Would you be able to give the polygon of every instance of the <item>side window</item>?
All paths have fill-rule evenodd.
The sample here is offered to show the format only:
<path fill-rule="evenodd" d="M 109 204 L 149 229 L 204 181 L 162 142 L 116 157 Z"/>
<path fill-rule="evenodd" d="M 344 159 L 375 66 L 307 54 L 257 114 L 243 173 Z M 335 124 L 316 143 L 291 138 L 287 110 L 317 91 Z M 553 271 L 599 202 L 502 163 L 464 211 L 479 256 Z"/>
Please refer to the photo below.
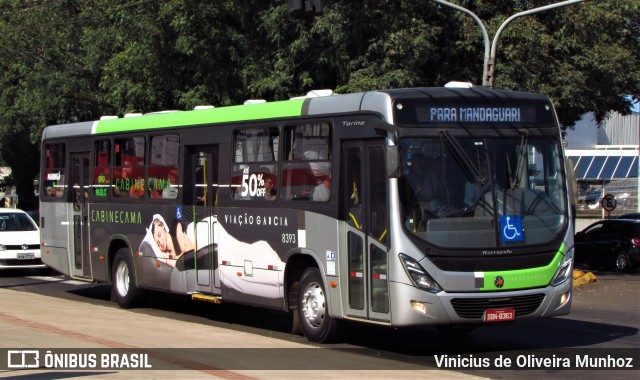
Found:
<path fill-rule="evenodd" d="M 179 144 L 179 137 L 176 135 L 163 135 L 161 136 L 153 136 L 150 141 L 150 161 L 148 167 L 147 187 L 148 197 L 156 199 L 175 199 L 178 197 L 180 173 L 178 164 Z"/>
<path fill-rule="evenodd" d="M 589 230 L 585 231 L 585 235 L 591 238 L 598 237 L 602 235 L 604 230 L 602 223 L 592 226 Z"/>
<path fill-rule="evenodd" d="M 284 147 L 285 161 L 282 166 L 282 197 L 287 200 L 299 200 L 328 201 L 331 196 L 331 138 L 330 134 L 331 128 L 330 122 L 313 122 L 287 127 L 285 131 L 285 143 Z"/>
<path fill-rule="evenodd" d="M 62 199 L 64 196 L 65 188 L 64 184 L 65 180 L 65 143 L 57 143 L 55 144 L 46 144 L 45 149 L 43 181 L 43 191 L 44 199 Z"/>
<path fill-rule="evenodd" d="M 94 168 L 92 178 L 92 197 L 104 198 L 108 196 L 108 191 L 111 181 L 111 170 L 110 166 L 111 162 L 111 144 L 110 140 L 98 140 L 95 144 L 95 154 L 93 158 L 93 164 Z"/>
<path fill-rule="evenodd" d="M 604 236 L 609 236 L 614 235 L 614 236 L 618 235 L 617 231 L 619 228 L 619 226 L 615 224 L 611 223 L 603 223 L 601 230 L 601 235 Z"/>
<path fill-rule="evenodd" d="M 145 193 L 144 166 L 145 160 L 145 142 L 144 137 L 134 137 L 130 138 L 114 139 L 114 158 L 113 181 L 113 195 L 117 197 L 127 197 L 136 198 L 143 197 Z"/>
<path fill-rule="evenodd" d="M 239 200 L 275 200 L 278 196 L 278 169 L 277 156 L 279 141 L 279 130 L 274 127 L 239 129 L 234 134 L 234 164 L 232 168 L 232 175 L 231 198 Z"/>

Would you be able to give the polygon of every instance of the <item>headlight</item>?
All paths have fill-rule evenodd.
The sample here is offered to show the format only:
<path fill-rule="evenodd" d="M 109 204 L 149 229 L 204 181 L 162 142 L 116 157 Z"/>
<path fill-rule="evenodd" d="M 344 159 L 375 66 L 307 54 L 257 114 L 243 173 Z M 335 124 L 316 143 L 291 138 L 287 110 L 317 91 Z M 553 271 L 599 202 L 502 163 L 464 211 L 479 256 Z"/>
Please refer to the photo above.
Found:
<path fill-rule="evenodd" d="M 573 266 L 574 248 L 571 248 L 565 255 L 556 273 L 551 281 L 550 286 L 557 286 L 559 285 L 568 279 L 572 278 Z"/>
<path fill-rule="evenodd" d="M 399 254 L 400 259 L 403 264 L 404 268 L 414 284 L 417 287 L 432 293 L 437 293 L 442 290 L 440 286 L 436 283 L 418 263 L 417 261 L 403 254 Z"/>
<path fill-rule="evenodd" d="M 0 251 L 5 251 L 6 249 L 5 245 L 1 244 L 0 245 Z"/>

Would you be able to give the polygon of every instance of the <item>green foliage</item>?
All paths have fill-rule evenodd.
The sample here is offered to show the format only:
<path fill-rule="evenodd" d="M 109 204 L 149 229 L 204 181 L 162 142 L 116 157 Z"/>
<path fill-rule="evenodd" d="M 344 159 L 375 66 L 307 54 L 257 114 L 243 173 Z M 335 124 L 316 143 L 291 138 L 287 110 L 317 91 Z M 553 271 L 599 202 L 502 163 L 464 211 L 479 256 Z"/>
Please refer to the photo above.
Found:
<path fill-rule="evenodd" d="M 381 0 L 329 0 L 322 16 L 297 18 L 288 14 L 285 0 L 207 1 L 175 0 L 0 0 L 0 156 L 13 170 L 33 179 L 38 172 L 24 163 L 38 160 L 37 145 L 45 125 L 96 119 L 101 115 L 189 108 L 204 104 L 224 105 L 237 104 L 248 98 L 285 99 L 315 89 L 329 88 L 341 93 L 398 87 L 439 86 L 453 79 L 481 84 L 484 44 L 479 28 L 469 16 L 431 1 Z M 554 99 L 562 125 L 571 126 L 586 112 L 593 111 L 600 122 L 613 110 L 626 113 L 630 107 L 625 95 L 640 97 L 640 2 L 624 0 L 592 1 L 517 19 L 504 31 L 498 46 L 495 87 L 545 93 Z M 483 19 L 491 36 L 511 14 L 553 2 L 545 0 L 512 1 L 500 0 L 456 0 Z"/>
<path fill-rule="evenodd" d="M 640 93 L 640 27 L 640 3 L 621 0 L 594 1 L 517 20 L 506 30 L 500 43 L 496 81 L 496 87 L 517 89 L 548 94 L 555 102 L 563 125 L 571 126 L 586 112 L 593 111 L 598 122 L 604 121 L 610 111 L 629 113 L 629 103 L 623 96 L 627 94 L 638 97 Z"/>

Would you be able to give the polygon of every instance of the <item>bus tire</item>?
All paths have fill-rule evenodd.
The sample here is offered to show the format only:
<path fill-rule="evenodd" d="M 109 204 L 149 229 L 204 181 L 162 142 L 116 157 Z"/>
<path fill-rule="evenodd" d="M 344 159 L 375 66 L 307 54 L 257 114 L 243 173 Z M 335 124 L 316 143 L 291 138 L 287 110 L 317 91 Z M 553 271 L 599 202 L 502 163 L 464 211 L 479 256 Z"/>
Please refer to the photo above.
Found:
<path fill-rule="evenodd" d="M 313 267 L 307 269 L 302 275 L 300 281 L 301 286 L 298 295 L 298 308 L 297 310 L 302 331 L 306 338 L 311 342 L 326 343 L 333 341 L 339 337 L 338 321 L 329 315 L 327 306 L 326 295 L 320 271 L 318 268 Z"/>
<path fill-rule="evenodd" d="M 137 286 L 131 253 L 128 248 L 123 248 L 117 251 L 112 268 L 112 288 L 115 299 L 119 306 L 123 308 L 133 308 L 138 302 L 142 292 Z"/>

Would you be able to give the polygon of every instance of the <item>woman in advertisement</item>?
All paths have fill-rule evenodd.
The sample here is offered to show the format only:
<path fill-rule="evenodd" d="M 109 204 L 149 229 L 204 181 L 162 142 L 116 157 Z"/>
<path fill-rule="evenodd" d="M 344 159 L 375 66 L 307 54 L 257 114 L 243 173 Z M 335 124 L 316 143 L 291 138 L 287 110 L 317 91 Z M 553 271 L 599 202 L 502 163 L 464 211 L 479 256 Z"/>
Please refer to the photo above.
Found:
<path fill-rule="evenodd" d="M 182 224 L 177 221 L 173 225 L 174 235 L 171 235 L 169 228 L 163 217 L 159 214 L 155 214 L 150 226 L 150 230 L 154 241 L 158 249 L 163 255 L 164 262 L 175 267 L 175 263 L 179 256 L 188 251 L 194 250 L 194 246 L 193 244 L 187 235 Z"/>

